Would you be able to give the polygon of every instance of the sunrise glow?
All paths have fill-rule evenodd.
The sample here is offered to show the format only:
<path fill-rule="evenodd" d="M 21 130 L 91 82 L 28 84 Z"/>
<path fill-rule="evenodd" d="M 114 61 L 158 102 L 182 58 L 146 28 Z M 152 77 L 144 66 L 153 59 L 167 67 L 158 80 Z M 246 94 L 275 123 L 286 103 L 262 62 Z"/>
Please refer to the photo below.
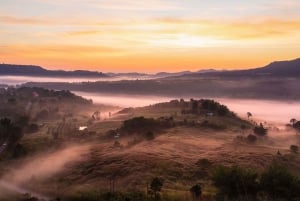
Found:
<path fill-rule="evenodd" d="M 139 1 L 129 0 L 61 0 L 57 1 L 47 0 L 11 0 L 0 2 L 0 62 L 5 63 L 40 65 L 50 69 L 86 69 L 107 72 L 126 72 L 131 71 L 150 72 L 165 71 L 198 70 L 206 68 L 229 69 L 238 69 L 262 66 L 274 60 L 284 60 L 298 57 L 300 50 L 300 3 L 296 0 L 270 0 L 241 1 L 231 0 L 227 1 L 215 0 L 207 2 L 192 0 L 185 1 L 177 0 L 143 0 Z"/>

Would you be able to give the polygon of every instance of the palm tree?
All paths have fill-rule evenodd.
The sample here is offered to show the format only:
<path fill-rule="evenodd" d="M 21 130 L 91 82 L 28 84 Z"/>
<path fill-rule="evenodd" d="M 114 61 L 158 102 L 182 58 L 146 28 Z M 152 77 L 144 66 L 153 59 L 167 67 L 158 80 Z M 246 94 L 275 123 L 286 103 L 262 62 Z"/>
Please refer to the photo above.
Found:
<path fill-rule="evenodd" d="M 253 116 L 252 113 L 248 112 L 247 113 L 248 119 Z"/>

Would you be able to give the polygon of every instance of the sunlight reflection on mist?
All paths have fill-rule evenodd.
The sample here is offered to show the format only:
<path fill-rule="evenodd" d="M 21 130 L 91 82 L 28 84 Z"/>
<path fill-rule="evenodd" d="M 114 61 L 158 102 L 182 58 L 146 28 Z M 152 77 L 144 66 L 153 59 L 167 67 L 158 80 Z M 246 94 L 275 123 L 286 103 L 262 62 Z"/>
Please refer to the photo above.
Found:
<path fill-rule="evenodd" d="M 290 122 L 288 121 L 292 118 L 300 119 L 300 102 L 279 101 L 259 100 L 238 99 L 222 98 L 213 98 L 223 104 L 227 105 L 229 108 L 240 116 L 246 119 L 246 113 L 250 111 L 253 115 L 253 118 L 258 121 L 267 121 L 270 123 L 285 124 Z M 146 106 L 157 103 L 162 102 L 167 102 L 173 99 L 178 99 L 182 97 L 174 97 L 151 96 L 147 96 L 112 94 L 91 93 L 79 92 L 74 92 L 77 94 L 86 98 L 92 99 L 96 103 L 115 105 L 123 107 L 139 107 Z M 186 100 L 188 100 L 192 97 L 183 97 Z M 193 97 L 195 99 L 201 99 L 201 97 Z"/>

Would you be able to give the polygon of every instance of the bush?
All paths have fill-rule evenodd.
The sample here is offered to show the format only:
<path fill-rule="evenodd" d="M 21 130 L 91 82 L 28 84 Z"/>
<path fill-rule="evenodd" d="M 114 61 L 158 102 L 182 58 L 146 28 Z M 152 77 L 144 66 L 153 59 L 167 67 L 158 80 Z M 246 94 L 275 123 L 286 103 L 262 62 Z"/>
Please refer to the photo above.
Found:
<path fill-rule="evenodd" d="M 39 126 L 37 124 L 33 123 L 32 123 L 28 125 L 25 130 L 27 133 L 34 133 L 38 131 L 39 130 Z"/>
<path fill-rule="evenodd" d="M 300 130 L 300 121 L 297 121 L 293 126 L 294 128 Z"/>
<path fill-rule="evenodd" d="M 200 185 L 198 184 L 195 185 L 190 188 L 191 195 L 192 193 L 193 200 L 199 200 L 202 193 L 202 189 Z"/>
<path fill-rule="evenodd" d="M 84 192 L 76 193 L 75 195 L 67 197 L 62 200 L 67 201 L 107 201 L 111 200 L 118 201 L 136 201 L 136 200 L 140 201 L 144 201 L 146 197 L 144 193 L 139 191 L 123 192 L 117 192 L 113 193 L 109 192 L 102 192 L 102 193 L 94 191 L 86 191 L 88 192 Z"/>
<path fill-rule="evenodd" d="M 274 163 L 261 175 L 261 179 L 260 182 L 262 190 L 268 193 L 269 196 L 274 199 L 282 199 L 291 200 L 291 199 L 296 197 L 300 198 L 300 182 L 296 177 L 292 176 L 290 172 L 287 169 L 287 168 L 279 164 Z"/>
<path fill-rule="evenodd" d="M 121 132 L 128 134 L 141 134 L 145 136 L 146 133 L 147 135 L 147 132 L 158 132 L 164 129 L 170 128 L 174 126 L 175 125 L 174 120 L 172 117 L 163 117 L 156 119 L 152 118 L 138 117 L 134 117 L 136 118 L 129 119 L 123 122 L 123 124 L 121 128 L 120 127 Z"/>
<path fill-rule="evenodd" d="M 13 158 L 19 158 L 24 156 L 28 153 L 27 152 L 24 147 L 20 144 L 18 143 L 15 147 L 13 151 Z"/>
<path fill-rule="evenodd" d="M 300 148 L 296 145 L 291 145 L 290 147 L 290 151 L 294 153 L 298 153 L 299 149 Z"/>
<path fill-rule="evenodd" d="M 196 163 L 197 166 L 204 167 L 210 167 L 212 165 L 211 161 L 207 160 L 209 159 L 204 158 L 203 159 L 199 159 Z"/>
<path fill-rule="evenodd" d="M 35 119 L 39 120 L 40 119 L 46 119 L 49 115 L 49 111 L 45 109 L 42 110 L 36 114 L 36 115 Z"/>
<path fill-rule="evenodd" d="M 153 140 L 155 137 L 153 132 L 149 131 L 145 134 L 145 138 L 148 140 Z"/>
<path fill-rule="evenodd" d="M 219 195 L 227 196 L 230 198 L 236 198 L 240 196 L 255 196 L 258 190 L 258 184 L 257 180 L 258 176 L 257 173 L 254 172 L 250 170 L 244 169 L 237 167 L 228 167 L 220 166 L 214 171 L 212 179 L 214 184 L 219 190 Z"/>
<path fill-rule="evenodd" d="M 119 141 L 115 141 L 113 147 L 117 148 L 121 148 L 122 146 L 120 142 Z"/>
<path fill-rule="evenodd" d="M 217 168 L 213 175 L 212 179 L 215 185 L 219 190 L 219 191 L 216 197 L 217 200 L 223 200 L 227 197 L 231 199 L 235 199 L 242 200 L 243 197 L 252 200 L 261 200 L 257 198 L 259 194 L 264 196 L 264 200 L 300 200 L 300 180 L 292 175 L 285 166 L 277 163 L 273 163 L 258 178 L 257 174 L 255 172 L 237 167 L 225 167 L 221 166 Z"/>
<path fill-rule="evenodd" d="M 231 113 L 230 112 L 230 111 L 227 106 L 223 105 L 222 105 L 219 103 L 213 100 L 209 100 L 205 99 L 204 100 L 200 100 L 202 103 L 202 108 L 211 112 L 215 112 L 219 115 L 221 116 L 225 116 Z"/>
<path fill-rule="evenodd" d="M 256 126 L 253 131 L 254 131 L 255 134 L 261 136 L 265 136 L 267 133 L 267 129 L 263 127 L 262 123 L 260 123 L 260 126 Z"/>
<path fill-rule="evenodd" d="M 252 143 L 256 142 L 257 138 L 255 135 L 249 134 L 247 137 L 247 141 L 248 143 Z"/>
<path fill-rule="evenodd" d="M 151 189 L 154 193 L 155 201 L 160 200 L 159 192 L 160 192 L 163 186 L 164 181 L 163 180 L 163 179 L 156 177 L 152 180 L 150 187 Z"/>

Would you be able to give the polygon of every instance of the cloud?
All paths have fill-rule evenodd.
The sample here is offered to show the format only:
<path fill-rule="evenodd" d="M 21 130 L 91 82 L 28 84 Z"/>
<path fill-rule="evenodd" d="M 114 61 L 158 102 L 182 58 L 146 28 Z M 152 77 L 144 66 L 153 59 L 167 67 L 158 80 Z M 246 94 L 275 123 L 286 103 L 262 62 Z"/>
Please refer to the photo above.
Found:
<path fill-rule="evenodd" d="M 78 54 L 82 53 L 83 54 L 87 52 L 92 53 L 110 53 L 119 52 L 123 49 L 106 46 L 102 46 L 80 45 L 61 45 L 57 44 L 59 45 L 33 45 L 29 47 L 26 45 L 17 45 L 7 46 L 7 48 L 12 50 L 15 52 L 21 52 L 29 55 L 30 54 L 39 54 L 56 53 L 60 54 L 61 53 L 70 54 L 70 55 L 74 54 Z"/>
<path fill-rule="evenodd" d="M 71 31 L 66 33 L 67 35 L 72 36 L 80 36 L 91 35 L 100 34 L 101 32 L 97 30 L 84 30 L 80 31 Z"/>
<path fill-rule="evenodd" d="M 202 36 L 210 36 L 225 39 L 251 39 L 268 38 L 286 36 L 291 34 L 300 33 L 300 20 L 291 20 L 271 19 L 267 19 L 254 22 L 249 20 L 250 21 L 221 21 L 201 19 L 188 19 L 184 20 L 180 18 L 161 18 L 156 20 L 157 23 L 162 25 L 163 28 L 169 27 L 169 32 L 166 28 L 166 33 L 178 33 L 182 32 L 183 33 L 194 34 Z"/>
<path fill-rule="evenodd" d="M 88 6 L 95 6 L 98 8 L 106 10 L 114 10 L 135 11 L 147 11 L 168 10 L 181 9 L 181 6 L 176 1 L 160 0 L 138 0 L 140 1 L 132 0 L 62 0 L 58 1 L 46 0 L 33 0 L 41 3 L 45 3 L 59 5 L 66 5 L 71 6 L 69 5 L 74 4 Z"/>
<path fill-rule="evenodd" d="M 138 0 L 140 1 L 132 0 L 113 0 L 107 1 L 103 0 L 105 1 L 91 1 L 100 8 L 112 10 L 136 10 L 140 11 L 155 10 L 167 10 L 180 9 L 181 7 L 177 4 L 166 1 L 158 0 Z"/>
<path fill-rule="evenodd" d="M 0 21 L 1 23 L 10 24 L 24 24 L 37 25 L 50 24 L 48 23 L 53 24 L 54 22 L 54 21 L 42 19 L 32 18 L 21 17 L 9 16 L 0 16 Z"/>

